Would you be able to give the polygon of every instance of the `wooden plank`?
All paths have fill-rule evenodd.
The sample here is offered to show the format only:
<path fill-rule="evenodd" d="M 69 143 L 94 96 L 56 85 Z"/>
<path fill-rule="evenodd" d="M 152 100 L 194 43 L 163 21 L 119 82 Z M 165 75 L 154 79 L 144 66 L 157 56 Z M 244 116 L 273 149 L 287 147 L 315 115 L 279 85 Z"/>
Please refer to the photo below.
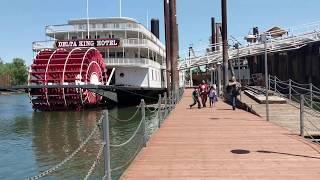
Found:
<path fill-rule="evenodd" d="M 191 90 L 187 90 L 182 100 L 175 109 L 169 116 L 162 126 L 151 138 L 146 147 L 139 154 L 121 178 L 125 180 L 164 179 L 180 180 L 189 179 L 218 179 L 225 180 L 232 179 L 236 180 L 247 179 L 271 180 L 284 179 L 297 179 L 318 180 L 320 176 L 320 147 L 311 143 L 281 127 L 266 121 L 259 117 L 241 110 L 232 111 L 230 106 L 220 101 L 215 108 L 189 109 L 188 104 L 192 102 L 191 94 Z M 246 154 L 237 154 L 232 152 L 239 149 L 240 150 L 250 151 Z"/>

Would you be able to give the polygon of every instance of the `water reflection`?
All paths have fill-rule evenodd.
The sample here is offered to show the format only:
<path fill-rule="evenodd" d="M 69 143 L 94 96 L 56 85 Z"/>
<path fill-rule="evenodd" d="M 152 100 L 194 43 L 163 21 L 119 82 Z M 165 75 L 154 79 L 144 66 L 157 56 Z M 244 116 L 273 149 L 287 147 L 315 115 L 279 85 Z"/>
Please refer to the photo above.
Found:
<path fill-rule="evenodd" d="M 24 179 L 37 174 L 59 163 L 74 151 L 84 140 L 96 125 L 97 121 L 102 114 L 102 110 L 77 112 L 33 112 L 29 100 L 26 96 L 0 96 L 0 179 Z M 82 179 L 86 175 L 98 152 L 102 138 L 100 130 L 79 153 L 70 161 L 57 171 L 44 179 Z M 119 109 L 115 108 L 109 111 L 110 115 L 117 118 L 110 118 L 110 138 L 111 144 L 121 144 L 131 137 L 139 124 L 141 119 L 141 114 L 139 111 L 134 119 L 128 122 L 120 122 L 115 119 L 127 119 L 130 118 L 138 108 L 134 107 Z M 136 136 L 127 144 L 120 148 L 111 148 L 111 166 L 114 168 L 124 165 L 142 145 L 142 128 L 140 128 Z M 103 162 L 102 160 L 91 179 L 100 179 L 103 175 Z M 113 179 L 117 179 L 125 169 L 126 165 L 112 172 Z M 147 112 L 147 127 L 151 126 L 149 115 Z"/>

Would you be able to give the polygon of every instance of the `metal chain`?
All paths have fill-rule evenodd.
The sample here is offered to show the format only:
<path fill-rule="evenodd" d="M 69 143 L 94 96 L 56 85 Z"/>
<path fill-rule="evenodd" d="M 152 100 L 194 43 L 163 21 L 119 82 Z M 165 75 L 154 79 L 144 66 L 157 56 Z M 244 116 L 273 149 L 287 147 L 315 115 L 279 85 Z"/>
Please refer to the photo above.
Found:
<path fill-rule="evenodd" d="M 101 123 L 104 116 L 102 116 L 98 122 L 98 123 L 87 138 L 82 143 L 76 150 L 61 162 L 53 167 L 47 170 L 46 170 L 39 174 L 35 176 L 29 178 L 29 180 L 35 180 L 41 178 L 50 174 L 56 171 L 62 166 L 69 161 L 76 155 L 77 155 L 80 150 L 86 145 L 96 132 L 99 128 Z"/>
<path fill-rule="evenodd" d="M 139 105 L 138 108 L 134 114 L 128 119 L 124 120 L 125 119 L 120 119 L 115 117 L 110 114 L 109 115 L 111 118 L 117 121 L 124 122 L 128 122 L 134 119 L 135 117 L 138 113 L 141 108 L 141 105 Z"/>
<path fill-rule="evenodd" d="M 94 161 L 87 174 L 84 179 L 84 180 L 88 180 L 90 176 L 91 176 L 99 162 L 103 153 L 104 147 L 105 147 L 105 143 L 102 143 L 99 150 L 95 160 Z"/>
<path fill-rule="evenodd" d="M 296 84 L 302 86 L 309 86 L 311 84 L 302 84 L 294 81 L 290 81 L 294 84 Z"/>
<path fill-rule="evenodd" d="M 135 137 L 143 123 L 143 120 L 141 120 L 138 126 L 133 134 L 128 140 L 123 143 L 116 145 L 114 145 L 110 144 L 110 147 L 119 147 L 123 146 L 127 144 Z"/>
<path fill-rule="evenodd" d="M 128 161 L 122 165 L 115 168 L 111 169 L 111 173 L 112 171 L 116 171 L 125 167 L 129 165 L 134 159 L 141 149 L 142 144 L 141 146 L 140 144 L 140 148 L 139 146 L 133 156 L 128 160 L 130 161 Z"/>
<path fill-rule="evenodd" d="M 157 111 L 157 108 L 156 108 L 153 110 L 152 110 L 146 106 L 145 105 L 146 109 L 147 110 L 151 113 L 153 113 Z"/>

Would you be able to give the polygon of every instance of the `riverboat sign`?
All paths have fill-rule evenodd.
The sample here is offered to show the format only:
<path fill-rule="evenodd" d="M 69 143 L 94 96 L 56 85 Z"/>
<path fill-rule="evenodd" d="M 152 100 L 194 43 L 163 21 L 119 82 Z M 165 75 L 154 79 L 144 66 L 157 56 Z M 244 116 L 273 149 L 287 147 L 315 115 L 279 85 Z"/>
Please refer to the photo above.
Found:
<path fill-rule="evenodd" d="M 87 39 L 83 40 L 77 40 L 61 41 L 57 41 L 56 43 L 56 47 L 59 48 L 68 48 L 85 47 L 103 47 L 107 48 L 112 47 L 118 47 L 120 44 L 120 40 L 118 39 Z"/>

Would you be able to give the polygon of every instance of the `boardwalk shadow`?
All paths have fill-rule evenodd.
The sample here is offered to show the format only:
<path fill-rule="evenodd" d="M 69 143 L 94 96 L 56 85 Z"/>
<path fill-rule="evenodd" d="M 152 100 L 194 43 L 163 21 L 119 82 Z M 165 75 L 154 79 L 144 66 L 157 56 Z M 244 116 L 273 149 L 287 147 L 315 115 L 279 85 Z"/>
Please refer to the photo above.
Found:
<path fill-rule="evenodd" d="M 208 118 L 211 120 L 229 120 L 233 118 L 231 118 Z"/>
<path fill-rule="evenodd" d="M 222 110 L 233 111 L 233 109 L 231 107 L 230 109 L 224 108 L 218 108 L 215 110 Z"/>
<path fill-rule="evenodd" d="M 300 157 L 307 158 L 316 159 L 320 159 L 320 157 L 309 156 L 303 155 L 294 154 L 286 153 L 279 152 L 269 151 L 257 150 L 259 151 L 255 151 L 259 153 L 272 154 L 277 154 L 291 156 Z"/>

